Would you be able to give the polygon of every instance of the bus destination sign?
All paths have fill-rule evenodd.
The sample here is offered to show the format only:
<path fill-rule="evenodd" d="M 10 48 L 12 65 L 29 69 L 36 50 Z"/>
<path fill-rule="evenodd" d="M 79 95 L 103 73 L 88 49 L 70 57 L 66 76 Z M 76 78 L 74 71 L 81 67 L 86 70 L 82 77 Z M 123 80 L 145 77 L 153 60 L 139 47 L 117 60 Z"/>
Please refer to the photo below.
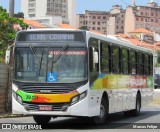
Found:
<path fill-rule="evenodd" d="M 27 41 L 32 42 L 30 41 L 34 42 L 47 41 L 82 41 L 80 42 L 84 41 L 85 37 L 84 39 L 84 36 L 82 32 L 20 32 L 19 34 L 18 32 L 17 41 Z"/>
<path fill-rule="evenodd" d="M 73 41 L 75 38 L 74 34 L 28 34 L 27 37 L 27 41 L 57 41 L 61 40 L 68 41 Z"/>

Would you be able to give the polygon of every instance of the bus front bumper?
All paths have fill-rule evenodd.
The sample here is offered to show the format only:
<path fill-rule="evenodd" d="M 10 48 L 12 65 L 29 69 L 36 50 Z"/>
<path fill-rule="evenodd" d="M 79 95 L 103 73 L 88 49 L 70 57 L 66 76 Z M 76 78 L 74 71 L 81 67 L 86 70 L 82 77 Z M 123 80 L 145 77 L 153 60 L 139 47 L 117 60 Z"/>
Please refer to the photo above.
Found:
<path fill-rule="evenodd" d="M 87 97 L 82 100 L 81 100 L 78 102 L 70 106 L 68 106 L 66 110 L 52 111 L 44 111 L 40 110 L 42 111 L 35 109 L 37 110 L 27 110 L 27 109 L 24 104 L 20 104 L 13 96 L 12 98 L 12 113 L 15 114 L 31 115 L 47 115 L 60 117 L 61 116 L 81 116 L 88 117 L 90 116 L 89 111 L 88 101 Z M 37 104 L 33 104 L 31 105 L 35 105 Z"/>

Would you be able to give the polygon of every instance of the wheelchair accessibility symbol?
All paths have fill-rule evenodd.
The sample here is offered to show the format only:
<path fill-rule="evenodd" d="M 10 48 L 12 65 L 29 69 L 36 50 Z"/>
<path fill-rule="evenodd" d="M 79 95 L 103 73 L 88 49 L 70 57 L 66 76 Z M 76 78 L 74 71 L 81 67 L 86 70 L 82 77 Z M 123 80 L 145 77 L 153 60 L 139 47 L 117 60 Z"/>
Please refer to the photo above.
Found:
<path fill-rule="evenodd" d="M 48 72 L 47 77 L 47 82 L 56 82 L 57 80 L 57 73 L 55 72 Z"/>

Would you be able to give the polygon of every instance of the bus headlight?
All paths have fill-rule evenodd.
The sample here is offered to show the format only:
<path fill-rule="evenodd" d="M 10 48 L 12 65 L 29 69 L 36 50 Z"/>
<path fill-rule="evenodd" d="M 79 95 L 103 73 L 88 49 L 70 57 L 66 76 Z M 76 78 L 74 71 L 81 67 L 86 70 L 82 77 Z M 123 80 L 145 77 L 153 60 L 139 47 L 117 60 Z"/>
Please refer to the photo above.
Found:
<path fill-rule="evenodd" d="M 17 100 L 21 105 L 22 103 L 22 99 L 18 94 L 17 96 Z"/>
<path fill-rule="evenodd" d="M 71 101 L 71 105 L 72 105 L 85 98 L 87 94 L 87 91 L 84 92 L 77 96 L 73 97 Z"/>
<path fill-rule="evenodd" d="M 86 91 L 82 93 L 81 92 L 79 99 L 81 100 L 86 97 L 87 93 L 87 91 Z"/>
<path fill-rule="evenodd" d="M 71 103 L 72 105 L 78 102 L 79 98 L 79 96 L 76 96 L 72 98 Z"/>
<path fill-rule="evenodd" d="M 16 99 L 17 97 L 17 95 L 15 91 L 13 89 L 12 93 L 14 98 Z"/>
<path fill-rule="evenodd" d="M 16 101 L 18 101 L 21 105 L 23 102 L 21 96 L 17 95 L 15 91 L 13 89 L 12 94 Z"/>

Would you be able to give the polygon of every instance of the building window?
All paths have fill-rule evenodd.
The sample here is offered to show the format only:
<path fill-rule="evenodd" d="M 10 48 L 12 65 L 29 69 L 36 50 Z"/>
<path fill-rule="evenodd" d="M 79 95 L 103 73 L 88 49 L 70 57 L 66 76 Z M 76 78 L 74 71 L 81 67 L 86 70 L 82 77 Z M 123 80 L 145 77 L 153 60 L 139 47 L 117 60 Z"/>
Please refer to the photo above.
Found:
<path fill-rule="evenodd" d="M 97 30 L 100 30 L 100 27 L 97 27 Z"/>
<path fill-rule="evenodd" d="M 118 26 L 115 27 L 118 29 Z"/>
<path fill-rule="evenodd" d="M 29 17 L 35 17 L 35 14 L 29 14 Z"/>
<path fill-rule="evenodd" d="M 154 16 L 154 13 L 151 13 L 151 16 Z"/>
<path fill-rule="evenodd" d="M 139 21 L 139 18 L 136 18 L 136 21 Z"/>
<path fill-rule="evenodd" d="M 95 27 L 92 27 L 92 30 L 95 30 Z"/>
<path fill-rule="evenodd" d="M 141 12 L 141 15 L 143 15 L 143 12 Z"/>
<path fill-rule="evenodd" d="M 101 16 L 98 16 L 98 19 L 101 19 Z"/>
<path fill-rule="evenodd" d="M 29 0 L 29 2 L 35 2 L 35 0 Z"/>
<path fill-rule="evenodd" d="M 143 18 L 141 18 L 141 21 L 143 21 Z"/>
<path fill-rule="evenodd" d="M 29 8 L 34 7 L 35 7 L 35 3 L 30 3 L 29 6 Z"/>
<path fill-rule="evenodd" d="M 92 22 L 93 25 L 95 25 L 95 22 Z"/>
<path fill-rule="evenodd" d="M 105 15 L 104 17 L 103 15 L 103 19 L 106 19 Z"/>
<path fill-rule="evenodd" d="M 100 25 L 100 22 L 97 22 L 98 25 Z"/>
<path fill-rule="evenodd" d="M 122 31 L 124 27 L 122 25 L 121 27 Z"/>
<path fill-rule="evenodd" d="M 35 12 L 35 9 L 29 9 L 29 12 Z"/>
<path fill-rule="evenodd" d="M 151 22 L 154 22 L 154 19 L 151 19 Z"/>
<path fill-rule="evenodd" d="M 96 19 L 96 16 L 91 17 L 94 19 Z"/>

